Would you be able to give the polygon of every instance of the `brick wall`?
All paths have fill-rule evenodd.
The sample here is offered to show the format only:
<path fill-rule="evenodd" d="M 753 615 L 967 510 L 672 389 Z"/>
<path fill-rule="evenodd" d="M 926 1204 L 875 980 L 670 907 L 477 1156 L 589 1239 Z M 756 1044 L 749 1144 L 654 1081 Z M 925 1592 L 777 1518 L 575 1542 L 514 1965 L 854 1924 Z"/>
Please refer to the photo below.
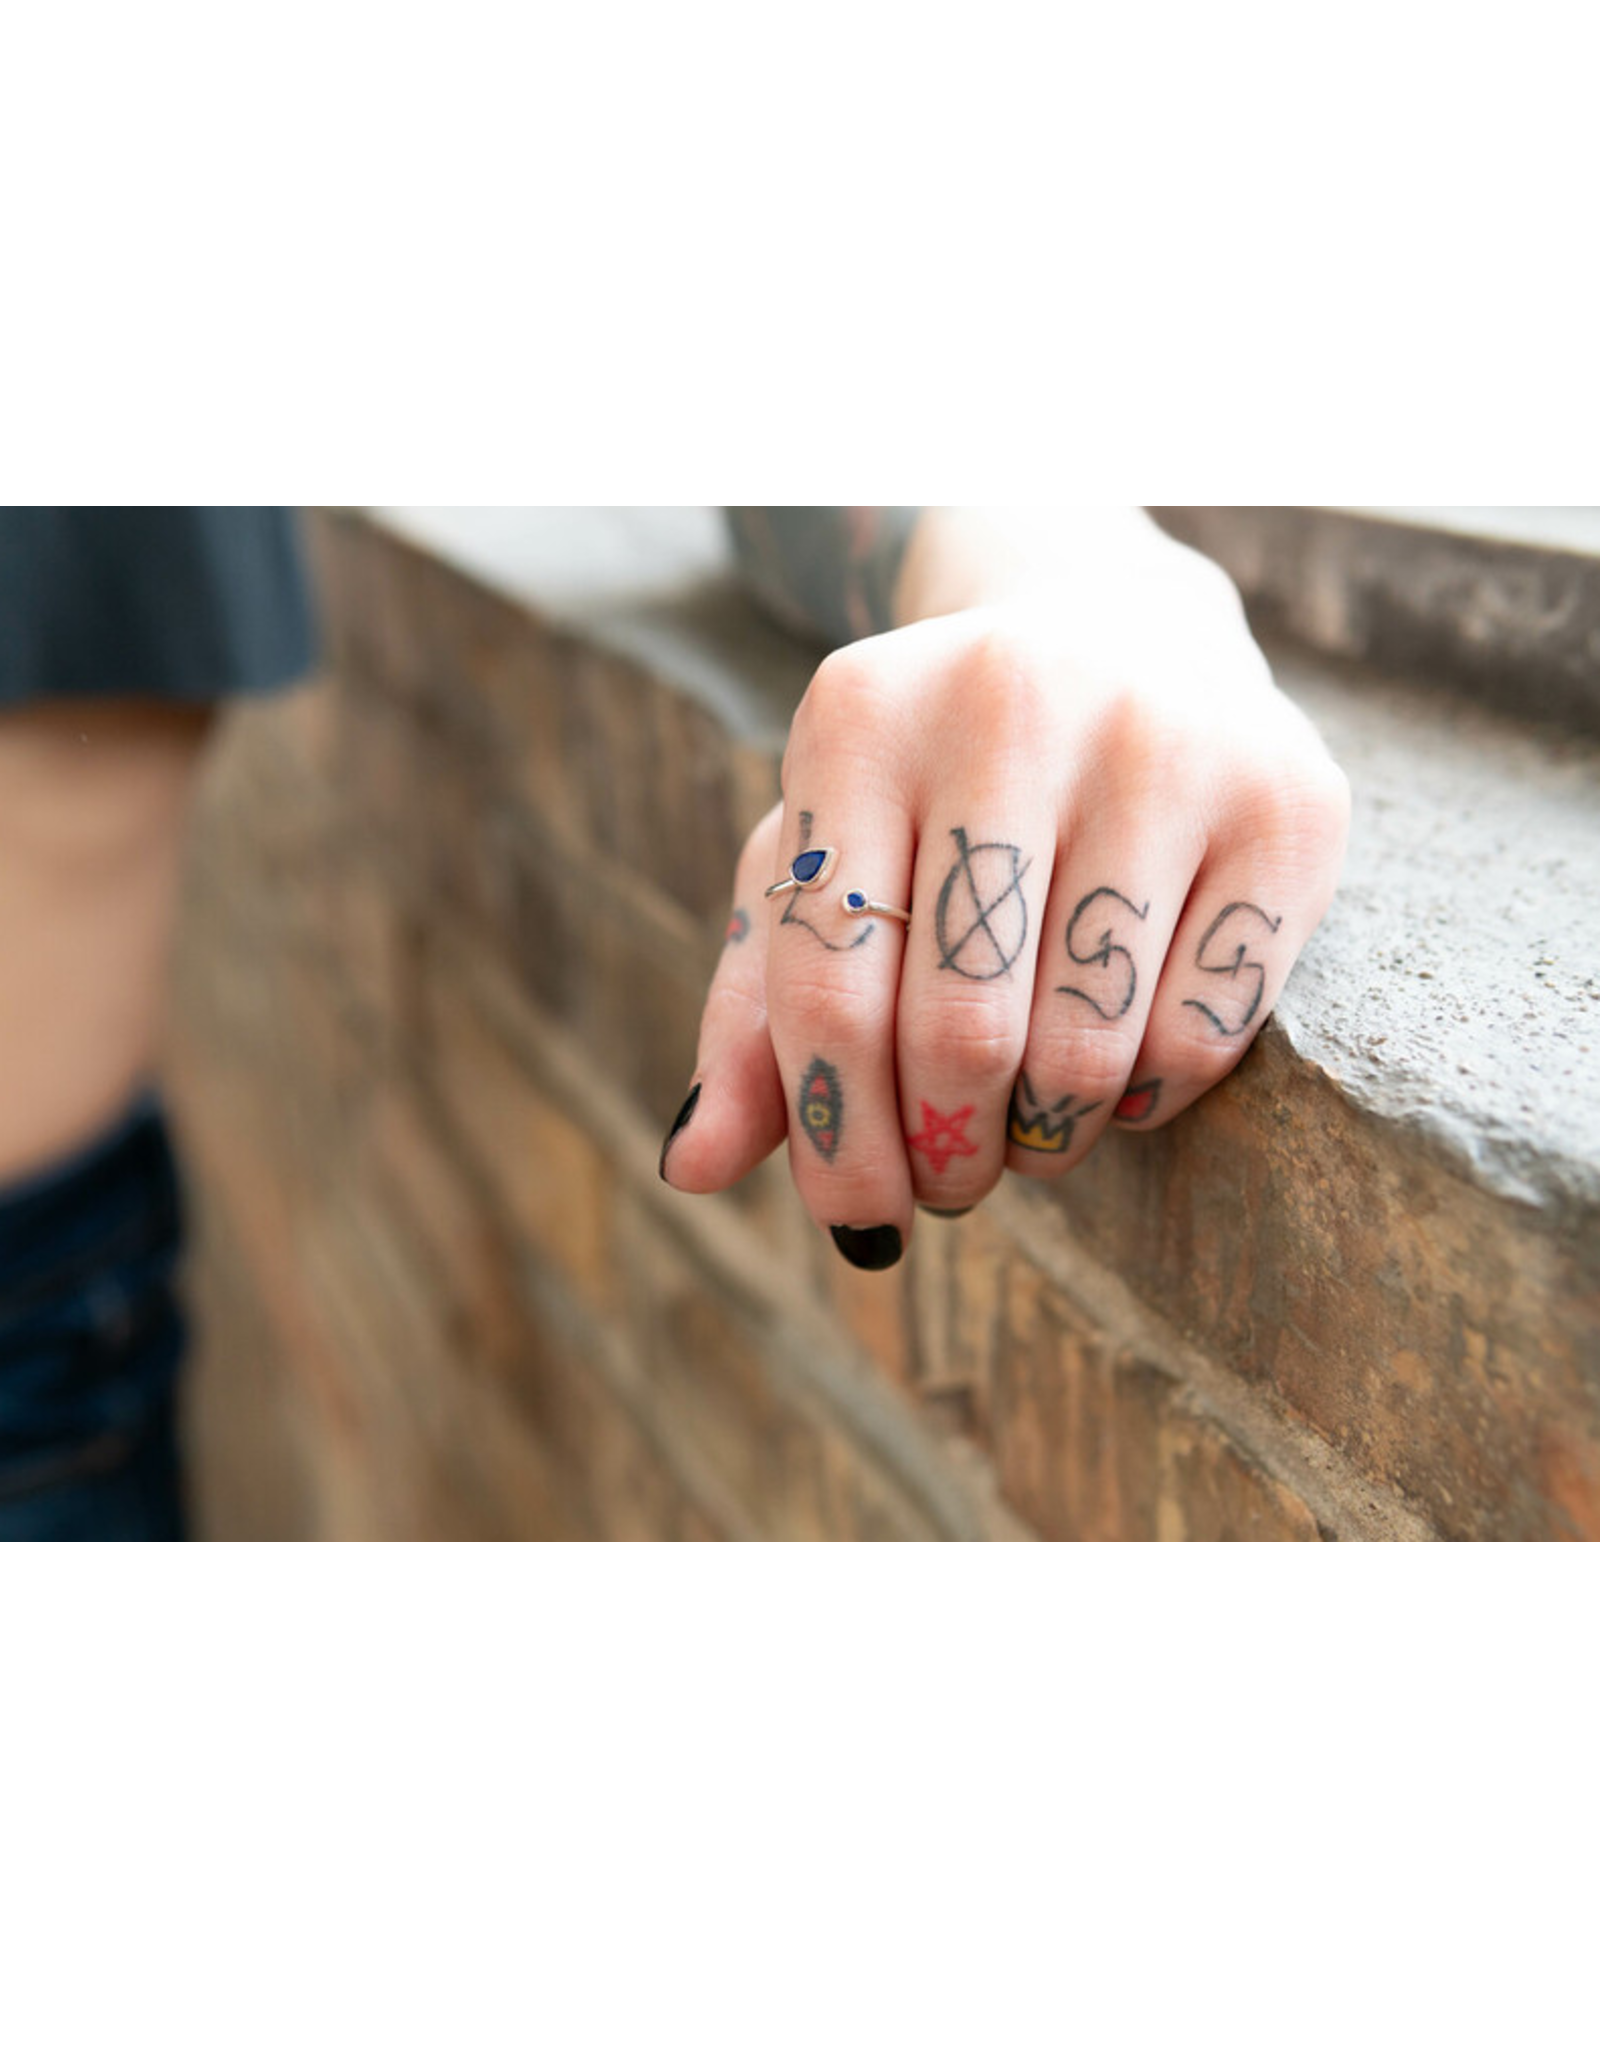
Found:
<path fill-rule="evenodd" d="M 848 1268 L 800 1209 L 779 1159 L 730 1196 L 693 1201 L 659 1183 L 657 1152 L 690 1075 L 699 1005 L 720 944 L 735 848 L 773 795 L 781 714 L 807 667 L 701 576 L 660 612 L 656 640 L 624 609 L 592 631 L 360 516 L 334 514 L 313 529 L 330 631 L 330 672 L 313 687 L 232 718 L 208 773 L 193 850 L 169 1075 L 190 1158 L 198 1236 L 192 1290 L 202 1331 L 192 1417 L 202 1522 L 215 1535 L 1268 1538 L 1591 1535 L 1600 1532 L 1600 1294 L 1591 1214 L 1512 1199 L 1407 1121 L 1377 1114 L 1272 1025 L 1235 1079 L 1165 1133 L 1101 1145 L 1087 1167 L 1055 1187 L 1015 1183 L 960 1223 L 921 1222 L 905 1264 L 884 1276 Z M 749 704 L 684 683 L 706 648 L 752 673 Z"/>

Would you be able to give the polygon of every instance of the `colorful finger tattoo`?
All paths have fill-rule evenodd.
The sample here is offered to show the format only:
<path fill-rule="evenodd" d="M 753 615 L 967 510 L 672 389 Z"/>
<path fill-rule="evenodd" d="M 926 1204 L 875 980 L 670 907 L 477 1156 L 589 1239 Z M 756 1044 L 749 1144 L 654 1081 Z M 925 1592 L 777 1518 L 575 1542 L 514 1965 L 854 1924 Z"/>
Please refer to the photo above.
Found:
<path fill-rule="evenodd" d="M 747 939 L 750 929 L 750 920 L 748 912 L 742 908 L 735 908 L 731 914 L 725 932 L 725 945 L 740 944 Z"/>
<path fill-rule="evenodd" d="M 1027 903 L 1020 886 L 1032 860 L 1023 860 L 1018 847 L 994 841 L 971 845 L 963 828 L 951 829 L 959 853 L 941 888 L 934 921 L 940 966 L 971 980 L 991 980 L 1007 974 L 1023 950 L 1028 930 Z"/>
<path fill-rule="evenodd" d="M 952 1158 L 976 1156 L 980 1148 L 966 1135 L 965 1126 L 975 1109 L 970 1104 L 947 1116 L 925 1100 L 921 1100 L 922 1128 L 908 1140 L 910 1148 L 922 1152 L 935 1172 L 942 1175 Z"/>
<path fill-rule="evenodd" d="M 1041 1154 L 1063 1155 L 1071 1148 L 1079 1119 L 1101 1106 L 1101 1100 L 1083 1101 L 1069 1093 L 1052 1102 L 1042 1101 L 1025 1073 L 1020 1073 L 1012 1096 L 1008 1120 L 1008 1136 L 1012 1144 Z"/>
<path fill-rule="evenodd" d="M 1160 1078 L 1152 1077 L 1134 1082 L 1121 1099 L 1113 1113 L 1116 1120 L 1126 1123 L 1138 1124 L 1148 1121 L 1157 1108 L 1163 1084 Z"/>
<path fill-rule="evenodd" d="M 1260 1006 L 1266 977 L 1263 963 L 1248 956 L 1250 943 L 1263 933 L 1275 934 L 1281 926 L 1281 916 L 1273 917 L 1254 904 L 1237 901 L 1225 907 L 1207 929 L 1196 951 L 1195 964 L 1201 971 L 1223 983 L 1208 992 L 1210 1000 L 1186 999 L 1184 1006 L 1198 1010 L 1224 1038 L 1241 1036 L 1253 1021 Z"/>
<path fill-rule="evenodd" d="M 1116 940 L 1119 927 L 1126 932 L 1121 913 L 1125 912 L 1142 923 L 1151 908 L 1148 902 L 1141 908 L 1116 889 L 1103 885 L 1081 899 L 1067 924 L 1065 942 L 1069 958 L 1086 972 L 1069 984 L 1059 985 L 1057 992 L 1082 1000 L 1103 1018 L 1111 1021 L 1126 1015 L 1132 1004 L 1139 983 L 1132 951 Z"/>
<path fill-rule="evenodd" d="M 813 1147 L 824 1160 L 831 1161 L 836 1155 L 842 1132 L 842 1094 L 837 1069 L 819 1057 L 814 1057 L 801 1080 L 798 1098 L 799 1121 Z"/>

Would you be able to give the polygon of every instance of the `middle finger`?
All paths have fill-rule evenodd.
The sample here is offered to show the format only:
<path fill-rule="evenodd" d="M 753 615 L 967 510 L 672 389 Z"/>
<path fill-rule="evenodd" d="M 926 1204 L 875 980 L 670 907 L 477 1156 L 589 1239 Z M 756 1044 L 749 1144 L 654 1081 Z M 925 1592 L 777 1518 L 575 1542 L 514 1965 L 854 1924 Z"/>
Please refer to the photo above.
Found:
<path fill-rule="evenodd" d="M 1033 803 L 1019 804 L 1002 791 L 970 803 L 960 821 L 929 829 L 918 850 L 913 899 L 915 914 L 901 979 L 897 1035 L 900 1084 L 907 1150 L 917 1201 L 932 1209 L 961 1209 L 978 1201 L 998 1179 L 1004 1165 L 1007 1105 L 1026 1041 L 1039 936 L 1039 911 L 1049 887 L 1055 844 L 1054 822 Z"/>

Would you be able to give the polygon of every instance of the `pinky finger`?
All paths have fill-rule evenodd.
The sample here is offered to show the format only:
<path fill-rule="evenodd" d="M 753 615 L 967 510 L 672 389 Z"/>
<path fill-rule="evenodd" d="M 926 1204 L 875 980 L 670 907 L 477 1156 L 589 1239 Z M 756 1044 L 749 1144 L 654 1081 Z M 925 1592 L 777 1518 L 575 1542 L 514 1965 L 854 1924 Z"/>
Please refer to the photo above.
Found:
<path fill-rule="evenodd" d="M 660 1159 L 661 1178 L 680 1192 L 711 1193 L 731 1187 L 778 1147 L 787 1137 L 787 1108 L 768 1029 L 766 991 L 767 920 L 760 879 L 770 874 L 781 813 L 777 808 L 754 830 L 741 858 L 725 947 L 702 1016 L 696 1065 L 685 1101 L 667 1134 Z"/>

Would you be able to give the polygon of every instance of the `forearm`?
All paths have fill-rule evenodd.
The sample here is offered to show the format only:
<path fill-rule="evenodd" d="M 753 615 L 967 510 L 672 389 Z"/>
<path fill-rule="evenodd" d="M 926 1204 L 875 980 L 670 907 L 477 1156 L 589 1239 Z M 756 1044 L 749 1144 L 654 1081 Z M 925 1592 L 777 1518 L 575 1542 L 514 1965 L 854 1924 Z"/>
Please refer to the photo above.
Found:
<path fill-rule="evenodd" d="M 840 646 L 906 624 L 1023 594 L 1059 592 L 1085 573 L 1099 576 L 1126 562 L 1145 568 L 1155 551 L 1175 548 L 1135 507 L 1093 509 L 853 507 L 725 508 L 740 567 L 756 596 L 784 623 L 830 646 Z"/>
<path fill-rule="evenodd" d="M 896 599 L 913 533 L 926 519 L 919 507 L 730 507 L 724 509 L 740 568 L 755 596 L 786 625 L 833 648 L 870 637 L 903 622 Z"/>
<path fill-rule="evenodd" d="M 926 509 L 909 537 L 895 593 L 895 624 L 908 624 L 1014 598 L 1063 599 L 1084 582 L 1128 575 L 1148 578 L 1162 559 L 1179 552 L 1139 508 L 950 507 Z"/>

